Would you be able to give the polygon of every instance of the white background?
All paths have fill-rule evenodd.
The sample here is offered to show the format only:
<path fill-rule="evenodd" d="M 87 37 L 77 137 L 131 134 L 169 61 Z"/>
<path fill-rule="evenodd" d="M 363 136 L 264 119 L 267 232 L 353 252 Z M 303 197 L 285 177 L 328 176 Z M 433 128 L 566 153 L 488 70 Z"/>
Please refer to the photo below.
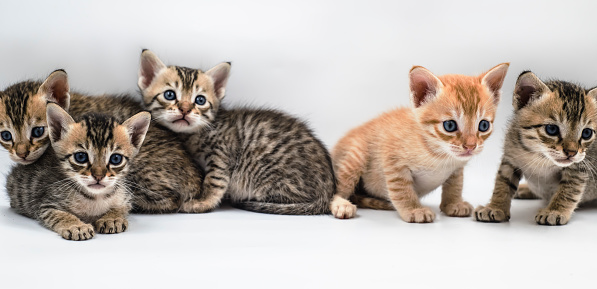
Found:
<path fill-rule="evenodd" d="M 531 69 L 542 78 L 558 78 L 575 81 L 589 87 L 597 85 L 595 50 L 597 46 L 597 3 L 588 1 L 240 1 L 17 1 L 0 3 L 0 89 L 24 79 L 43 79 L 56 68 L 67 69 L 73 90 L 94 94 L 136 92 L 138 58 L 142 48 L 152 49 L 165 63 L 207 69 L 222 61 L 233 61 L 226 102 L 230 106 L 243 104 L 280 108 L 306 120 L 330 149 L 347 130 L 395 106 L 408 105 L 407 74 L 412 65 L 422 65 L 438 75 L 452 73 L 476 75 L 500 63 L 511 62 L 493 134 L 484 152 L 471 161 L 465 172 L 464 197 L 476 206 L 490 199 L 507 119 L 511 113 L 511 94 L 517 76 L 522 70 Z M 404 224 L 393 211 L 360 210 L 357 219 L 339 221 L 329 216 L 274 216 L 240 211 L 227 206 L 205 215 L 131 215 L 129 232 L 118 235 L 100 235 L 88 242 L 69 242 L 10 209 L 4 189 L 0 198 L 0 288 L 96 288 L 117 287 L 150 288 L 198 287 L 223 288 L 364 288 L 417 286 L 422 288 L 517 287 L 594 287 L 594 260 L 597 255 L 597 209 L 581 209 L 565 227 L 542 227 L 533 223 L 534 214 L 543 204 L 539 201 L 514 201 L 511 222 L 502 224 L 480 224 L 469 218 L 450 218 L 439 213 L 439 191 L 422 200 L 438 214 L 435 224 Z M 5 151 L 0 152 L 0 171 L 5 175 L 12 166 Z"/>

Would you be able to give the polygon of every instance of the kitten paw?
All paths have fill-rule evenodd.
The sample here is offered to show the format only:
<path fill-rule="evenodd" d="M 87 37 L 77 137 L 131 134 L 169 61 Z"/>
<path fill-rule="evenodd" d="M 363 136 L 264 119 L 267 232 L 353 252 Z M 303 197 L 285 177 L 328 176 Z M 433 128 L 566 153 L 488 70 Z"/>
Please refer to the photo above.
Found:
<path fill-rule="evenodd" d="M 211 202 L 205 201 L 193 200 L 189 200 L 191 201 L 184 202 L 180 208 L 180 212 L 185 213 L 204 213 L 209 212 L 213 210 L 217 207 L 218 203 Z"/>
<path fill-rule="evenodd" d="M 422 207 L 422 208 L 413 209 L 411 210 L 407 210 L 405 213 L 401 214 L 401 218 L 405 221 L 411 223 L 429 223 L 433 222 L 435 218 L 435 214 L 431 209 L 426 207 Z"/>
<path fill-rule="evenodd" d="M 113 234 L 125 232 L 128 227 L 128 221 L 124 218 L 101 218 L 95 222 L 95 227 L 97 231 L 101 234 Z"/>
<path fill-rule="evenodd" d="M 441 206 L 440 207 L 441 211 L 445 213 L 447 215 L 453 217 L 469 217 L 471 214 L 473 210 L 473 206 L 469 203 L 464 201 L 456 203 L 454 203 Z"/>
<path fill-rule="evenodd" d="M 554 210 L 544 209 L 543 209 L 539 211 L 540 212 L 536 215 L 535 220 L 536 222 L 541 225 L 563 225 L 567 224 L 570 218 L 570 214 Z"/>
<path fill-rule="evenodd" d="M 540 197 L 533 193 L 529 188 L 527 184 L 520 184 L 516 192 L 513 197 L 515 199 L 540 199 Z"/>
<path fill-rule="evenodd" d="M 357 207 L 344 198 L 338 196 L 334 196 L 334 198 L 330 206 L 333 216 L 339 219 L 347 219 L 352 218 L 356 215 Z"/>
<path fill-rule="evenodd" d="M 510 212 L 500 209 L 490 207 L 478 206 L 475 210 L 475 217 L 477 221 L 484 222 L 502 222 L 509 221 L 510 217 Z"/>
<path fill-rule="evenodd" d="M 58 232 L 64 239 L 69 240 L 79 241 L 88 240 L 94 237 L 95 233 L 93 228 L 90 224 L 80 223 L 82 224 L 73 225 L 67 228 L 63 228 L 58 230 Z"/>

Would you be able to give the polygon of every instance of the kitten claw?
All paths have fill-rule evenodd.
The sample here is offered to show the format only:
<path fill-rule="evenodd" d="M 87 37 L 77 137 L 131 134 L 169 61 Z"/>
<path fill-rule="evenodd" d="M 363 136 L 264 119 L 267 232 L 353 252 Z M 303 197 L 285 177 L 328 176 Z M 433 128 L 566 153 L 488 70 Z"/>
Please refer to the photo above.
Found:
<path fill-rule="evenodd" d="M 449 204 L 442 206 L 440 206 L 441 211 L 445 213 L 447 215 L 451 217 L 470 217 L 473 210 L 473 206 L 469 203 L 464 201 L 461 202 Z"/>
<path fill-rule="evenodd" d="M 405 221 L 411 223 L 429 223 L 433 222 L 435 218 L 435 214 L 431 209 L 426 207 L 422 207 L 422 208 L 413 209 L 411 210 L 407 210 L 405 213 L 401 214 L 401 218 Z"/>
<path fill-rule="evenodd" d="M 74 225 L 66 229 L 62 229 L 59 233 L 61 237 L 67 240 L 71 240 L 78 241 L 88 240 L 94 237 L 94 230 L 92 226 L 88 224 L 83 224 L 79 225 Z"/>
<path fill-rule="evenodd" d="M 120 233 L 125 232 L 128 226 L 128 222 L 126 219 L 122 218 L 102 218 L 95 222 L 95 226 L 97 231 L 102 234 L 109 234 Z"/>
<path fill-rule="evenodd" d="M 330 206 L 333 216 L 339 219 L 347 219 L 352 218 L 356 215 L 357 207 L 344 198 L 338 196 L 334 196 L 334 198 Z"/>
<path fill-rule="evenodd" d="M 502 222 L 509 221 L 511 215 L 507 211 L 495 208 L 490 207 L 478 206 L 475 210 L 475 217 L 477 221 L 484 222 Z"/>
<path fill-rule="evenodd" d="M 542 225 L 563 225 L 567 224 L 570 218 L 570 214 L 564 213 L 566 212 L 562 212 L 555 210 L 543 209 L 539 211 L 535 218 L 536 223 Z"/>

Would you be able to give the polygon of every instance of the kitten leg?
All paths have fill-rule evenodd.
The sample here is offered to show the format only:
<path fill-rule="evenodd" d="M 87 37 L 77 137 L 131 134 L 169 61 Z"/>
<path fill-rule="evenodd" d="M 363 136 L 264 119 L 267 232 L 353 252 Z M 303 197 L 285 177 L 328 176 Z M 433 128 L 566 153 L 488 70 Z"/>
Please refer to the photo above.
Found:
<path fill-rule="evenodd" d="M 42 208 L 38 218 L 43 225 L 61 235 L 64 239 L 77 241 L 86 240 L 93 238 L 95 233 L 93 227 L 89 224 L 82 222 L 79 218 L 72 214 L 64 211 L 52 208 L 48 208 L 44 209 Z"/>
<path fill-rule="evenodd" d="M 530 189 L 527 184 L 520 184 L 514 196 L 514 199 L 541 199 L 540 197 L 533 193 Z"/>
<path fill-rule="evenodd" d="M 331 212 L 336 218 L 343 219 L 347 219 L 352 218 L 356 215 L 357 207 L 348 200 L 354 192 L 356 186 L 361 176 L 365 166 L 365 157 L 362 149 L 357 147 L 352 147 L 351 150 L 346 152 L 343 156 L 339 157 L 333 158 L 334 171 L 336 172 L 337 182 L 337 186 L 336 193 L 333 197 L 330 207 Z"/>
<path fill-rule="evenodd" d="M 541 225 L 563 225 L 567 224 L 571 216 L 581 199 L 584 192 L 588 175 L 587 173 L 575 168 L 568 167 L 562 171 L 562 176 L 558 190 L 551 200 L 547 207 L 539 211 L 535 218 L 536 222 Z"/>
<path fill-rule="evenodd" d="M 130 208 L 126 207 L 121 207 L 117 208 L 113 208 L 110 210 L 94 223 L 95 229 L 101 234 L 111 234 L 124 232 L 128 227 L 128 222 L 126 218 L 128 214 Z"/>
<path fill-rule="evenodd" d="M 449 216 L 456 217 L 466 217 L 470 216 L 473 210 L 472 205 L 462 199 L 463 179 L 463 168 L 462 168 L 455 171 L 444 183 L 442 187 L 442 200 L 440 206 L 440 210 Z"/>
<path fill-rule="evenodd" d="M 226 192 L 230 181 L 230 170 L 229 166 L 230 160 L 227 154 L 218 149 L 214 149 L 214 152 L 206 157 L 206 175 L 203 184 L 202 190 L 203 194 L 203 198 L 199 199 L 193 199 L 184 203 L 181 208 L 182 212 L 202 213 L 210 211 L 216 208 L 220 204 L 221 200 Z"/>
<path fill-rule="evenodd" d="M 397 210 L 402 220 L 412 223 L 431 223 L 435 218 L 435 213 L 430 208 L 422 206 L 420 202 L 417 194 L 414 189 L 412 176 L 410 170 L 406 167 L 402 167 L 398 169 L 390 168 L 385 168 L 386 186 L 388 190 L 388 195 L 392 203 Z"/>
<path fill-rule="evenodd" d="M 496 177 L 494 191 L 490 203 L 484 207 L 485 206 L 478 206 L 475 210 L 475 217 L 477 221 L 486 222 L 499 222 L 508 221 L 510 218 L 510 212 L 511 200 L 518 188 L 521 177 L 520 169 L 511 164 L 510 162 L 503 158 Z"/>

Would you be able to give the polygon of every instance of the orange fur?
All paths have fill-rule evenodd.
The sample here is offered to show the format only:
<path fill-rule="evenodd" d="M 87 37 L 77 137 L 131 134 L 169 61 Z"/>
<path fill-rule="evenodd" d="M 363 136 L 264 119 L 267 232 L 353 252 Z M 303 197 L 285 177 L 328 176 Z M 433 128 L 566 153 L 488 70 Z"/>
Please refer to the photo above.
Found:
<path fill-rule="evenodd" d="M 348 132 L 333 149 L 332 157 L 338 181 L 338 187 L 331 206 L 332 213 L 339 218 L 352 218 L 357 210 L 348 200 L 354 192 L 357 183 L 362 180 L 366 193 L 375 197 L 390 201 L 397 210 L 403 220 L 416 223 L 431 222 L 436 218 L 433 211 L 421 205 L 418 199 L 443 184 L 441 211 L 451 216 L 469 216 L 472 211 L 472 206 L 462 200 L 462 169 L 469 159 L 482 150 L 484 142 L 492 132 L 492 126 L 482 133 L 479 128 L 479 123 L 483 120 L 493 123 L 499 97 L 499 92 L 508 67 L 507 63 L 496 66 L 480 76 L 446 75 L 438 78 L 424 68 L 416 66 L 411 69 L 410 75 L 411 99 L 415 109 L 400 108 L 384 113 L 378 117 Z M 454 120 L 458 128 L 455 132 L 449 132 L 444 129 L 444 122 Z"/>

